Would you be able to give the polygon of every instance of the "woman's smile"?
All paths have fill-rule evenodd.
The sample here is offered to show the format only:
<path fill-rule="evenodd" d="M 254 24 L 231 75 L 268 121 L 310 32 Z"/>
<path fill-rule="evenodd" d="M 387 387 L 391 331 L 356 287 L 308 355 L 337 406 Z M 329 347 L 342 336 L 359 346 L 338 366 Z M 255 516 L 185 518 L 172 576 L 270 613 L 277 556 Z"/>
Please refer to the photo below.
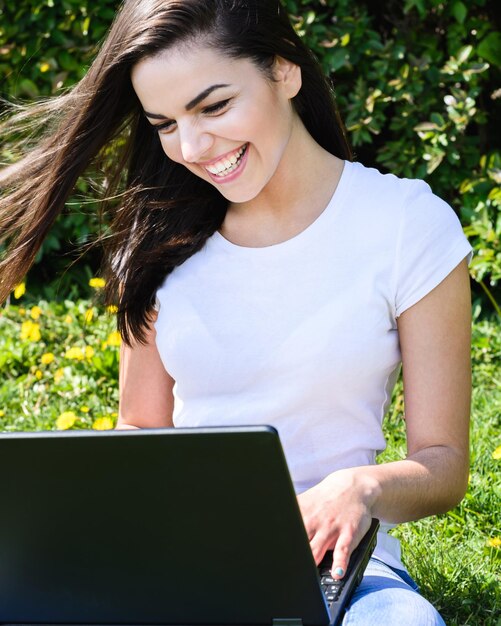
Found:
<path fill-rule="evenodd" d="M 212 180 L 218 183 L 227 183 L 232 181 L 239 177 L 243 172 L 247 163 L 249 143 L 246 143 L 238 149 L 213 161 L 210 165 L 201 164 L 209 174 Z"/>

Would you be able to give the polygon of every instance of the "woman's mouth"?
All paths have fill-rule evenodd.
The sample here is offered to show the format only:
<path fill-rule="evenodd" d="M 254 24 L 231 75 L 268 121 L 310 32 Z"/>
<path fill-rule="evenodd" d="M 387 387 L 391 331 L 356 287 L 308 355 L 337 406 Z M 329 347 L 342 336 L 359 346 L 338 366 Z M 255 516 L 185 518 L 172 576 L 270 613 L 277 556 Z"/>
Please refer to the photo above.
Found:
<path fill-rule="evenodd" d="M 210 174 L 211 178 L 219 182 L 224 180 L 229 177 L 233 178 L 232 174 L 236 173 L 241 167 L 245 161 L 245 157 L 247 153 L 249 144 L 247 143 L 233 153 L 214 163 L 209 166 L 205 166 L 206 171 Z"/>

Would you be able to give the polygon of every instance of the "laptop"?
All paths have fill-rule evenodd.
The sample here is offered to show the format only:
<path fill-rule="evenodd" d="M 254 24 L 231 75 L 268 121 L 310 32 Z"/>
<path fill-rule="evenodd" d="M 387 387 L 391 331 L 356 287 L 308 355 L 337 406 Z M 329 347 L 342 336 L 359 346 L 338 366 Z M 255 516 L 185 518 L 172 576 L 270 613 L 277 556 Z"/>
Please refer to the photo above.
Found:
<path fill-rule="evenodd" d="M 0 434 L 0 624 L 210 626 L 310 626 L 339 624 L 348 598 L 360 580 L 376 541 L 377 520 L 353 556 L 341 590 L 329 579 L 327 562 L 322 563 L 328 580 L 321 581 L 319 569 L 315 565 L 277 431 L 269 426 L 153 429 L 132 431 L 79 431 Z"/>

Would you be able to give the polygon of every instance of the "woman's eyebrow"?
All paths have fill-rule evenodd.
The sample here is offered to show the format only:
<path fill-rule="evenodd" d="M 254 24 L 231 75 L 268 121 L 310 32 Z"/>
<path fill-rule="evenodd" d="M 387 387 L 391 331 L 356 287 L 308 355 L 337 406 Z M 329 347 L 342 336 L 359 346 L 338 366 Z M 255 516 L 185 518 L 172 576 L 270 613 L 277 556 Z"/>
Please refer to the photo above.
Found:
<path fill-rule="evenodd" d="M 188 111 L 192 109 L 210 95 L 213 91 L 230 86 L 229 84 L 216 84 L 209 87 L 203 91 L 199 94 L 187 104 L 185 105 L 185 109 Z M 168 119 L 163 115 L 144 111 L 145 116 L 152 119 Z"/>

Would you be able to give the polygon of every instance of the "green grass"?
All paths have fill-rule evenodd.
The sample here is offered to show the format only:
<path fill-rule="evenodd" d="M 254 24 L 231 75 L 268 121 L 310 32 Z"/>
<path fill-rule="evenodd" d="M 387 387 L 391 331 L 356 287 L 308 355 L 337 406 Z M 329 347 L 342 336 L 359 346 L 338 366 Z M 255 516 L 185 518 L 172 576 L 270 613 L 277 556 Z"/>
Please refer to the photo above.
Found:
<path fill-rule="evenodd" d="M 0 311 L 0 429 L 5 431 L 57 429 L 57 418 L 64 413 L 72 412 L 76 416 L 73 428 L 89 428 L 104 416 L 115 423 L 118 403 L 118 357 L 119 351 L 113 315 L 87 301 L 73 302 L 58 303 L 38 302 L 40 317 L 32 306 L 9 306 Z M 30 336 L 22 339 L 23 325 L 26 335 L 31 332 Z"/>
<path fill-rule="evenodd" d="M 449 626 L 501 626 L 501 619 L 496 616 L 500 609 L 499 574 L 501 563 L 501 546 L 488 545 L 497 539 L 501 544 L 500 509 L 501 492 L 500 475 L 501 459 L 494 458 L 493 453 L 501 444 L 500 426 L 501 412 L 501 325 L 495 322 L 481 322 L 474 325 L 472 354 L 474 380 L 471 437 L 471 474 L 468 492 L 462 503 L 449 513 L 400 526 L 391 531 L 402 540 L 404 561 L 426 597 L 437 606 Z M 74 428 L 109 427 L 115 423 L 118 399 L 118 346 L 116 341 L 114 317 L 89 301 L 67 302 L 61 303 L 38 302 L 39 310 L 29 305 L 12 304 L 0 310 L 0 429 L 9 431 L 51 429 L 70 425 Z M 393 404 L 384 425 L 389 444 L 379 461 L 401 458 L 406 454 L 401 383 L 395 389 Z M 25 337 L 21 337 L 24 322 Z"/>

